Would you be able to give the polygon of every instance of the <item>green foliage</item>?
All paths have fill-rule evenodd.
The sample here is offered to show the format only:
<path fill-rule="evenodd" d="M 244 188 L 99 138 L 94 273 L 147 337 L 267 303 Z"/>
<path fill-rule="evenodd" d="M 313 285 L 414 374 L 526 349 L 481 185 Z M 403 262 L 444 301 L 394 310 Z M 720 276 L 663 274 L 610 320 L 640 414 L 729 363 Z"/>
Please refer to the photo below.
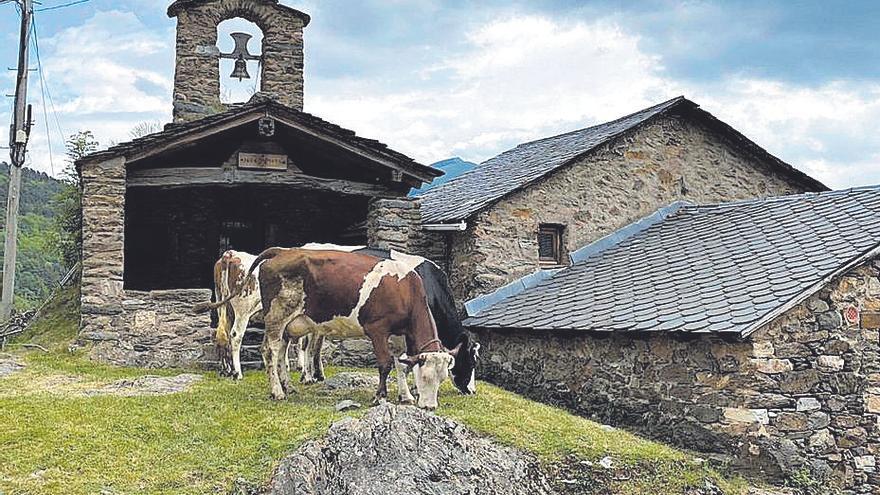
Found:
<path fill-rule="evenodd" d="M 71 136 L 66 142 L 67 150 L 67 164 L 61 176 L 65 186 L 53 199 L 53 207 L 55 211 L 55 229 L 57 237 L 56 249 L 67 266 L 73 266 L 81 259 L 82 241 L 82 198 L 80 176 L 74 165 L 76 161 L 97 150 L 98 144 L 91 131 L 82 131 Z"/>
<path fill-rule="evenodd" d="M 52 198 L 64 190 L 63 184 L 45 174 L 24 168 L 22 172 L 22 181 L 19 222 L 18 251 L 16 273 L 16 307 L 21 309 L 35 305 L 48 297 L 58 280 L 64 275 L 65 265 L 55 248 L 57 241 L 52 203 Z M 6 208 L 9 178 L 9 165 L 0 164 L 0 216 L 5 224 Z M 4 251 L 4 243 L 0 240 L 0 258 Z M 0 228 L 0 236 L 5 235 L 5 228 Z"/>
<path fill-rule="evenodd" d="M 66 349 L 71 341 L 75 338 L 79 327 L 80 311 L 80 286 L 76 284 L 60 290 L 42 309 L 40 314 L 31 324 L 25 332 L 14 339 L 13 343 L 26 343 L 37 344 L 50 349 Z"/>
<path fill-rule="evenodd" d="M 808 468 L 803 468 L 789 475 L 787 484 L 791 487 L 797 489 L 801 495 L 818 495 L 828 493 L 828 488 L 825 482 L 814 478 L 812 474 Z"/>

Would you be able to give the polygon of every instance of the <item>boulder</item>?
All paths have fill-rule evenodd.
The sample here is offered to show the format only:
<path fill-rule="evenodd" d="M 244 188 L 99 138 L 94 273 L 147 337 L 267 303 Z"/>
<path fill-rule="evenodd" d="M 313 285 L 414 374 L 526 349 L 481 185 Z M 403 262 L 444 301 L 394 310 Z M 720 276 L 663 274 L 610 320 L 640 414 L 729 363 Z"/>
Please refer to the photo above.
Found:
<path fill-rule="evenodd" d="M 324 388 L 330 391 L 362 389 L 370 389 L 375 391 L 379 384 L 379 380 L 378 373 L 341 372 L 325 380 L 324 384 Z"/>
<path fill-rule="evenodd" d="M 551 486 L 534 457 L 511 448 L 498 445 L 477 435 L 458 423 L 414 408 L 384 403 L 370 410 L 362 419 L 346 418 L 334 424 L 325 438 L 304 445 L 280 462 L 264 495 L 314 494 L 385 495 L 392 493 L 447 495 L 462 495 L 474 493 L 503 493 L 507 495 L 553 494 Z"/>

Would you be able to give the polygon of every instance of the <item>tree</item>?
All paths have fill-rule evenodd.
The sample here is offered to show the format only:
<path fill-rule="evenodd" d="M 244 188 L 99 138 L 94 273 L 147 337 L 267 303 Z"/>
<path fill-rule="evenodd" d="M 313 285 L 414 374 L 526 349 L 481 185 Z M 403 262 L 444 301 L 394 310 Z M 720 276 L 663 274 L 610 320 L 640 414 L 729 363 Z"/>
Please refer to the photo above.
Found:
<path fill-rule="evenodd" d="M 81 260 L 82 244 L 82 190 L 81 177 L 75 166 L 76 161 L 97 150 L 99 145 L 91 131 L 81 131 L 68 138 L 66 142 L 67 153 L 67 163 L 60 176 L 66 187 L 53 198 L 53 206 L 56 212 L 55 224 L 56 236 L 56 248 L 67 266 L 71 267 Z"/>

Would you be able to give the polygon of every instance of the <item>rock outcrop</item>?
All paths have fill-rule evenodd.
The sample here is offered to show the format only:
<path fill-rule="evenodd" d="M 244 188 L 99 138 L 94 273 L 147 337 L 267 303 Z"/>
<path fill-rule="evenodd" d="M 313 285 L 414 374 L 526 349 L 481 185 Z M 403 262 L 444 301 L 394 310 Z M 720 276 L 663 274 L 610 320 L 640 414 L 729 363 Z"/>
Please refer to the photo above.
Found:
<path fill-rule="evenodd" d="M 554 493 L 534 457 L 511 448 L 501 446 L 477 435 L 458 423 L 417 409 L 384 403 L 372 409 L 361 419 L 348 418 L 334 424 L 325 438 L 308 443 L 280 462 L 265 495 L 315 494 L 384 495 L 391 493 L 446 495 L 488 494 L 537 495 Z"/>

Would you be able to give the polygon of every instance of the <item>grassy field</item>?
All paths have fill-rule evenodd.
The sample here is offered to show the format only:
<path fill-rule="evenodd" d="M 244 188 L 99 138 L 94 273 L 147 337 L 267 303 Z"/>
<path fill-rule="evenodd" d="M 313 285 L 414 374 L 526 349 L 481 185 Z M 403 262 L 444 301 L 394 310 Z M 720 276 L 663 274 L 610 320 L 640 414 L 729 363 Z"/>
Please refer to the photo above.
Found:
<path fill-rule="evenodd" d="M 239 384 L 208 374 L 189 391 L 173 395 L 148 397 L 82 396 L 72 392 L 78 386 L 94 386 L 157 372 L 97 365 L 67 351 L 65 341 L 75 330 L 75 318 L 63 298 L 26 338 L 51 347 L 48 353 L 30 351 L 19 356 L 27 368 L 0 381 L 0 494 L 174 493 L 189 494 L 227 493 L 236 477 L 260 484 L 268 479 L 275 463 L 287 452 L 325 432 L 331 423 L 347 414 L 358 415 L 364 410 L 338 414 L 333 406 L 344 397 L 368 405 L 370 391 L 330 394 L 320 386 L 300 387 L 301 394 L 283 403 L 270 402 L 263 373 L 249 372 Z M 481 382 L 479 396 L 461 397 L 447 385 L 442 391 L 439 413 L 458 420 L 484 435 L 531 452 L 548 466 L 565 458 L 596 461 L 608 456 L 635 475 L 610 482 L 613 494 L 685 493 L 687 486 L 701 486 L 708 477 L 730 493 L 743 493 L 746 485 L 740 480 L 730 481 L 694 462 L 692 456 L 618 430 L 611 430 L 555 408 L 536 403 Z M 158 373 L 168 375 L 181 372 L 172 370 Z"/>

